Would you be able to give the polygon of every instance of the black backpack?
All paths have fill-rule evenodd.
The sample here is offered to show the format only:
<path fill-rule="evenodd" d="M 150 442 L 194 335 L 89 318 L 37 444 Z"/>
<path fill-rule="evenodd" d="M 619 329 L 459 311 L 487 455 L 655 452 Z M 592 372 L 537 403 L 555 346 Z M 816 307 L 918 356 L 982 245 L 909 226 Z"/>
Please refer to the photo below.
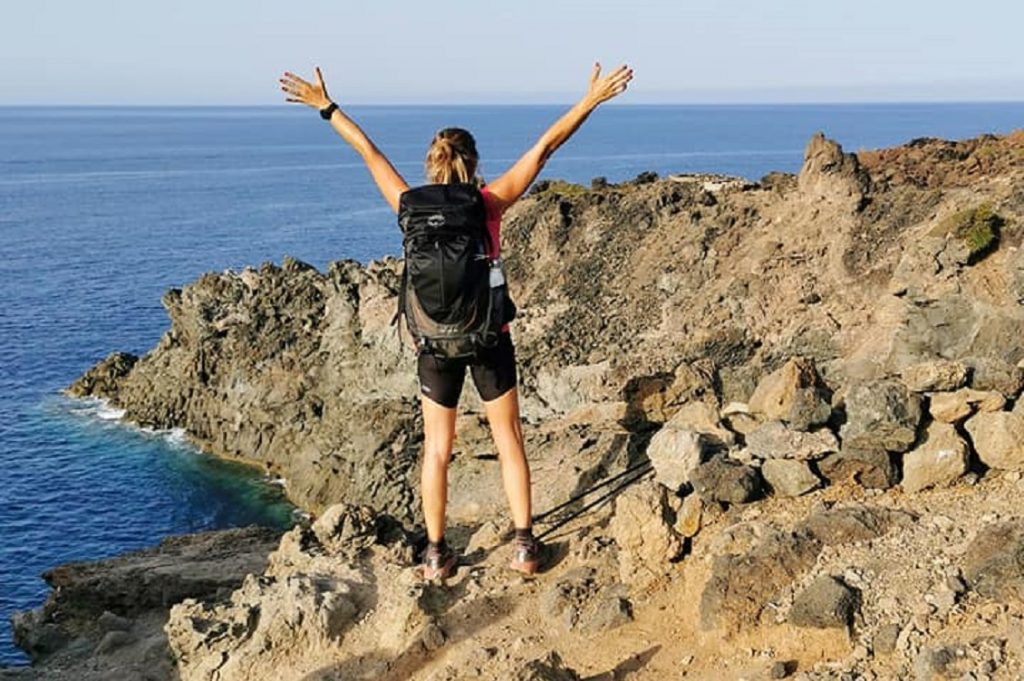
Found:
<path fill-rule="evenodd" d="M 508 296 L 500 259 L 491 260 L 488 255 L 490 240 L 483 197 L 475 184 L 432 184 L 410 189 L 401 194 L 398 221 L 402 230 L 405 261 L 398 301 L 398 314 L 403 314 L 419 350 L 443 358 L 475 357 L 482 349 L 496 346 L 502 325 L 514 317 L 515 308 Z"/>

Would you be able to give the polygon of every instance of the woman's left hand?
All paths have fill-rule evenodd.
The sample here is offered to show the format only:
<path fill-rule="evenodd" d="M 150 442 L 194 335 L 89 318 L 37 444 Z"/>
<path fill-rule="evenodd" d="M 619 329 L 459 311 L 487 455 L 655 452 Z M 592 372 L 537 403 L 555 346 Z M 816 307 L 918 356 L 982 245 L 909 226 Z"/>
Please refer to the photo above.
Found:
<path fill-rule="evenodd" d="M 279 79 L 281 90 L 288 94 L 286 101 L 301 103 L 317 109 L 323 109 L 332 102 L 327 92 L 319 67 L 315 67 L 314 71 L 315 83 L 310 83 L 292 73 L 286 71 L 283 77 Z"/>

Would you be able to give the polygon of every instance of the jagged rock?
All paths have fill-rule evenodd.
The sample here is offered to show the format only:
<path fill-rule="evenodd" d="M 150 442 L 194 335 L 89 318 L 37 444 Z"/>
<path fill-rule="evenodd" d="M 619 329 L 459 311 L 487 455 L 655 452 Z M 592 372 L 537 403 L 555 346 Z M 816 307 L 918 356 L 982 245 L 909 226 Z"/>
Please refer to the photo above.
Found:
<path fill-rule="evenodd" d="M 487 552 L 497 547 L 503 543 L 504 539 L 504 533 L 501 527 L 494 521 L 485 521 L 473 534 L 470 538 L 465 550 L 467 555 L 479 552 Z"/>
<path fill-rule="evenodd" d="M 732 633 L 755 625 L 760 621 L 767 603 L 778 597 L 779 592 L 790 585 L 814 564 L 823 547 L 870 540 L 883 535 L 895 527 L 913 522 L 913 517 L 904 512 L 854 504 L 816 511 L 797 524 L 792 532 L 768 532 L 749 549 L 737 551 L 732 547 L 714 556 L 710 576 L 703 589 L 700 604 L 701 624 L 704 629 L 721 628 Z"/>
<path fill-rule="evenodd" d="M 967 366 L 960 362 L 947 360 L 936 360 L 916 364 L 906 367 L 900 372 L 900 378 L 911 391 L 917 392 L 942 391 L 952 391 L 964 386 L 967 381 L 968 375 Z"/>
<path fill-rule="evenodd" d="M 122 352 L 112 352 L 65 389 L 66 394 L 77 397 L 88 396 L 117 400 L 122 379 L 128 375 L 139 359 L 135 354 Z"/>
<path fill-rule="evenodd" d="M 984 596 L 1006 602 L 1024 603 L 1024 525 L 1019 522 L 1006 522 L 987 526 L 981 529 L 964 554 L 963 575 L 971 588 Z"/>
<path fill-rule="evenodd" d="M 267 564 L 267 556 L 277 543 L 280 530 L 253 527 L 170 536 L 154 547 L 128 552 L 116 557 L 97 561 L 67 563 L 44 572 L 43 577 L 53 589 L 43 606 L 30 613 L 17 613 L 14 619 L 15 638 L 33 655 L 44 655 L 67 643 L 71 633 L 95 624 L 107 611 L 121 617 L 132 617 L 154 609 L 164 609 L 188 597 L 214 598 L 222 589 L 234 589 L 248 573 L 261 572 Z"/>
<path fill-rule="evenodd" d="M 914 521 L 914 517 L 903 511 L 865 506 L 861 504 L 853 504 L 815 511 L 797 526 L 798 531 L 805 532 L 824 545 L 832 545 L 869 540 L 884 535 L 894 526 L 904 526 Z"/>
<path fill-rule="evenodd" d="M 735 443 L 735 434 L 720 422 L 719 411 L 714 405 L 704 401 L 692 401 L 681 405 L 666 424 L 691 430 L 706 436 L 711 446 L 715 449 L 719 449 L 731 446 Z"/>
<path fill-rule="evenodd" d="M 566 667 L 557 652 L 551 651 L 541 658 L 530 661 L 516 671 L 512 681 L 580 681 L 580 676 L 573 669 Z"/>
<path fill-rule="evenodd" d="M 827 428 L 821 428 L 812 432 L 803 432 L 790 429 L 778 421 L 769 421 L 749 432 L 746 437 L 746 445 L 754 455 L 764 459 L 782 459 L 813 460 L 838 450 L 839 444 L 834 434 Z"/>
<path fill-rule="evenodd" d="M 987 466 L 998 469 L 1011 470 L 1024 470 L 1024 416 L 1018 409 L 1013 412 L 998 411 L 978 413 L 966 421 L 965 428 L 969 434 L 979 459 Z"/>
<path fill-rule="evenodd" d="M 803 431 L 827 422 L 831 414 L 831 408 L 826 391 L 816 370 L 813 360 L 797 357 L 789 360 L 778 370 L 763 378 L 750 398 L 749 407 L 753 413 L 764 415 L 767 419 L 778 420 L 787 424 L 790 428 Z"/>
<path fill-rule="evenodd" d="M 762 487 L 761 477 L 757 469 L 724 456 L 719 455 L 696 467 L 690 475 L 695 490 L 705 501 L 715 501 L 733 504 L 742 504 L 753 500 L 760 495 Z"/>
<path fill-rule="evenodd" d="M 691 538 L 697 535 L 701 528 L 704 507 L 704 503 L 699 494 L 690 494 L 684 498 L 677 513 L 676 529 L 684 538 Z"/>
<path fill-rule="evenodd" d="M 620 579 L 623 583 L 636 588 L 642 589 L 668 572 L 671 568 L 670 562 L 681 553 L 683 546 L 682 540 L 674 528 L 674 518 L 668 503 L 666 489 L 655 481 L 638 483 L 629 487 L 616 498 L 614 515 L 609 525 L 609 532 L 619 548 Z"/>
<path fill-rule="evenodd" d="M 907 492 L 916 492 L 930 487 L 952 483 L 967 471 L 969 450 L 967 445 L 952 425 L 934 421 L 927 428 L 923 442 L 914 449 L 903 456 L 903 474 L 902 487 Z"/>
<path fill-rule="evenodd" d="M 761 472 L 765 480 L 776 495 L 790 497 L 799 496 L 818 488 L 821 484 L 821 480 L 816 476 L 805 461 L 780 459 L 770 459 L 765 461 L 761 467 Z"/>
<path fill-rule="evenodd" d="M 655 469 L 657 479 L 673 493 L 690 483 L 690 472 L 715 452 L 734 443 L 735 436 L 719 422 L 717 409 L 704 402 L 688 402 L 680 407 L 669 420 L 652 438 L 647 449 L 647 455 Z"/>
<path fill-rule="evenodd" d="M 880 627 L 873 640 L 873 650 L 876 655 L 888 656 L 892 654 L 896 651 L 898 639 L 902 629 L 900 625 L 896 623 L 890 623 Z"/>
<path fill-rule="evenodd" d="M 849 626 L 859 605 L 859 594 L 841 581 L 829 575 L 822 575 L 816 579 L 805 589 L 797 595 L 789 614 L 789 621 L 795 626 L 813 628 L 844 628 Z"/>
<path fill-rule="evenodd" d="M 711 442 L 706 436 L 684 427 L 675 427 L 667 424 L 652 437 L 647 449 L 647 455 L 651 462 L 655 471 L 656 480 L 674 494 L 685 485 L 689 484 L 691 471 L 709 456 L 712 450 Z"/>
<path fill-rule="evenodd" d="M 657 374 L 652 376 L 638 376 L 629 380 L 623 391 L 628 405 L 625 421 L 630 426 L 646 423 L 667 423 L 682 405 L 696 401 L 708 401 L 717 405 L 714 376 L 714 367 L 702 361 L 691 364 L 682 364 L 672 373 Z"/>
<path fill-rule="evenodd" d="M 52 622 L 47 621 L 47 616 L 42 609 L 15 612 L 11 618 L 11 623 L 14 643 L 29 655 L 34 662 L 39 662 L 66 646 L 71 637 L 65 629 Z"/>
<path fill-rule="evenodd" d="M 995 391 L 1000 393 L 1008 399 L 1013 400 L 1019 395 L 1024 387 L 1024 369 L 997 358 L 991 357 L 971 357 L 963 359 L 970 372 L 969 386 L 975 390 L 984 391 Z"/>
<path fill-rule="evenodd" d="M 806 533 L 780 534 L 772 533 L 748 553 L 716 555 L 712 563 L 711 574 L 702 592 L 700 607 L 702 628 L 707 629 L 721 628 L 729 632 L 739 631 L 757 624 L 766 603 L 813 564 L 821 548 L 821 543 Z"/>
<path fill-rule="evenodd" d="M 813 199 L 833 199 L 852 203 L 852 209 L 860 210 L 865 196 L 870 188 L 870 180 L 866 172 L 861 168 L 856 155 L 844 153 L 841 146 L 819 132 L 812 136 L 805 150 L 804 161 L 798 177 L 798 186 L 801 192 Z"/>
<path fill-rule="evenodd" d="M 746 435 L 761 425 L 761 421 L 751 414 L 747 405 L 743 403 L 732 402 L 725 406 L 720 412 L 723 423 L 732 431 L 739 434 Z"/>
<path fill-rule="evenodd" d="M 568 571 L 541 596 L 541 608 L 547 618 L 562 623 L 566 630 L 579 630 L 585 632 L 597 632 L 617 627 L 633 619 L 631 605 L 620 585 L 613 585 L 602 581 L 597 570 L 592 567 L 581 567 Z"/>
<path fill-rule="evenodd" d="M 354 558 L 377 541 L 376 519 L 378 513 L 366 506 L 358 506 L 347 504 L 335 504 L 326 509 L 322 515 L 313 522 L 311 528 L 321 545 L 329 552 Z"/>
<path fill-rule="evenodd" d="M 896 483 L 897 471 L 890 454 L 887 450 L 879 448 L 862 448 L 848 447 L 844 445 L 840 452 L 825 457 L 818 464 L 818 470 L 831 485 L 851 481 L 869 489 L 888 489 Z"/>
<path fill-rule="evenodd" d="M 357 571 L 351 571 L 344 580 L 340 576 L 293 574 L 280 579 L 249 574 L 227 603 L 213 603 L 187 599 L 173 606 L 165 628 L 169 644 L 181 667 L 183 679 L 217 678 L 224 679 L 271 679 L 276 672 L 268 666 L 267 651 L 283 651 L 275 654 L 287 656 L 292 651 L 302 651 L 302 655 L 314 655 L 338 640 L 345 628 L 353 622 L 359 611 L 355 589 L 365 580 Z M 274 665 L 286 665 L 288 657 L 277 657 Z"/>
<path fill-rule="evenodd" d="M 966 388 L 950 392 L 934 393 L 929 396 L 929 412 L 934 419 L 948 423 L 958 423 L 976 411 L 983 412 L 999 411 L 1005 406 L 1006 400 L 1001 393 L 994 391 L 980 391 Z"/>
<path fill-rule="evenodd" d="M 845 397 L 847 421 L 840 430 L 840 436 L 845 447 L 864 449 L 880 448 L 895 452 L 902 452 L 913 446 L 917 436 L 917 428 L 921 420 L 921 398 L 900 382 L 891 379 L 872 382 L 859 382 L 850 387 Z"/>

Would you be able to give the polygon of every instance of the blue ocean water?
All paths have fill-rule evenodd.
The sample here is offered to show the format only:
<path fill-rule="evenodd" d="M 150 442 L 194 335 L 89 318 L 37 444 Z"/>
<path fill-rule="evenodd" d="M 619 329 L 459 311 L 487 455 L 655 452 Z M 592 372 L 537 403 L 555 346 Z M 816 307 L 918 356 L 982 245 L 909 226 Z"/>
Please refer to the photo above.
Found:
<path fill-rule="evenodd" d="M 154 543 L 167 534 L 256 523 L 287 527 L 293 516 L 278 487 L 250 469 L 195 452 L 175 433 L 152 433 L 122 425 L 99 403 L 62 398 L 57 391 L 114 349 L 144 354 L 169 326 L 158 299 L 166 289 L 192 281 L 202 273 L 297 257 L 323 269 L 333 259 L 352 258 L 364 261 L 401 250 L 397 227 L 359 160 L 310 109 L 282 107 L 237 108 L 0 108 L 0 533 L 0 664 L 22 664 L 27 659 L 13 647 L 8 619 L 13 611 L 40 605 L 47 591 L 40 572 L 65 561 L 104 557 Z M 643 171 L 728 173 L 755 179 L 772 170 L 797 171 L 809 135 L 820 129 L 850 150 L 888 146 L 923 136 L 959 138 L 986 132 L 1007 132 L 1024 124 L 1024 103 L 999 104 L 772 106 L 610 106 L 598 111 L 546 167 L 542 176 L 586 183 L 597 175 L 619 182 Z M 555 106 L 353 107 L 350 111 L 412 184 L 422 180 L 422 161 L 431 133 L 446 125 L 464 126 L 476 134 L 485 178 L 499 175 L 565 108 Z"/>

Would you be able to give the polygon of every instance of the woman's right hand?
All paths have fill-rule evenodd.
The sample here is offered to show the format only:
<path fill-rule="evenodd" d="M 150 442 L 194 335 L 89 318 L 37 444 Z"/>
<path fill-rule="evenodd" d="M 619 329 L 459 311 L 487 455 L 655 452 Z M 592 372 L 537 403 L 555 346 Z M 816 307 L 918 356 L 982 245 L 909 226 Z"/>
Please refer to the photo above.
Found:
<path fill-rule="evenodd" d="M 600 74 L 601 68 L 600 63 L 596 61 L 591 75 L 589 88 L 587 96 L 595 106 L 613 98 L 626 90 L 628 82 L 633 78 L 633 70 L 624 64 L 608 75 L 602 78 Z"/>
<path fill-rule="evenodd" d="M 284 76 L 279 79 L 281 90 L 288 94 L 286 101 L 300 103 L 318 109 L 322 109 L 328 106 L 331 102 L 319 67 L 315 67 L 314 71 L 315 83 L 310 83 L 290 72 L 284 72 Z"/>

